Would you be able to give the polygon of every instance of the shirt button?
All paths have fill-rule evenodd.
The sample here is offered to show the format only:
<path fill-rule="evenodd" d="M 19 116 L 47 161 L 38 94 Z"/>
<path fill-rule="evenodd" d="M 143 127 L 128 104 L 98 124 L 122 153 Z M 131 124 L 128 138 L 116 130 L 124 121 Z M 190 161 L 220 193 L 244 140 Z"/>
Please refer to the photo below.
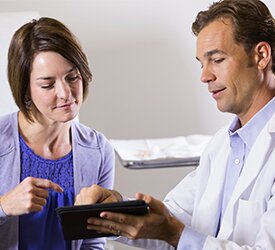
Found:
<path fill-rule="evenodd" d="M 235 164 L 239 164 L 240 162 L 240 160 L 236 158 L 234 161 Z"/>

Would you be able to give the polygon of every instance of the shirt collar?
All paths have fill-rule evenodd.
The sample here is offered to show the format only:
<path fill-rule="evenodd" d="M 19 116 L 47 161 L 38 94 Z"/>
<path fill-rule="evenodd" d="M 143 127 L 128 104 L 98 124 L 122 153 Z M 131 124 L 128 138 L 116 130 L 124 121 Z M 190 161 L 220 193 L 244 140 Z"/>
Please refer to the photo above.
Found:
<path fill-rule="evenodd" d="M 248 148 L 249 151 L 256 139 L 259 134 L 259 133 L 270 119 L 274 113 L 275 111 L 275 97 L 269 101 L 262 109 L 255 114 L 249 122 L 242 127 L 241 126 L 240 122 L 238 117 L 235 117 L 235 118 L 231 124 L 228 132 L 230 137 L 236 134 L 241 138 Z"/>

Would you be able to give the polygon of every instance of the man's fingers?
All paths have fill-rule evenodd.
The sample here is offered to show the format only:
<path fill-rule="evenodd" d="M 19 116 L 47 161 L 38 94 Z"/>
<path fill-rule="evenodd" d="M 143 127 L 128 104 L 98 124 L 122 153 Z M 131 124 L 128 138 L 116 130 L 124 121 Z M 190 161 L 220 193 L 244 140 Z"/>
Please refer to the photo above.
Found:
<path fill-rule="evenodd" d="M 122 230 L 123 226 L 118 223 L 103 219 L 95 218 L 89 218 L 87 222 L 88 222 L 87 229 L 91 230 L 95 230 L 100 232 L 103 233 L 111 233 L 119 236 Z M 125 228 L 125 225 L 124 226 Z"/>
<path fill-rule="evenodd" d="M 152 196 L 141 193 L 136 193 L 135 198 L 138 200 L 143 200 L 149 205 L 153 208 L 154 204 L 155 206 L 156 201 Z"/>
<path fill-rule="evenodd" d="M 117 229 L 111 227 L 107 227 L 103 225 L 104 226 L 96 225 L 89 225 L 88 223 L 87 228 L 89 230 L 94 230 L 98 232 L 103 233 L 111 234 L 120 235 L 121 233 L 121 231 Z"/>
<path fill-rule="evenodd" d="M 87 227 L 88 230 L 95 230 L 102 233 L 111 233 L 115 235 L 125 236 L 126 237 L 130 239 L 134 239 L 138 237 L 138 230 L 135 226 L 135 216 L 128 215 L 124 216 L 124 215 L 118 213 L 106 212 L 107 213 L 103 212 L 100 214 L 106 214 L 107 216 L 101 219 L 93 217 L 88 219 L 87 222 L 88 222 Z"/>
<path fill-rule="evenodd" d="M 136 193 L 135 197 L 137 201 L 138 200 L 144 200 L 145 199 L 145 195 L 142 193 L 138 193 L 140 192 Z"/>

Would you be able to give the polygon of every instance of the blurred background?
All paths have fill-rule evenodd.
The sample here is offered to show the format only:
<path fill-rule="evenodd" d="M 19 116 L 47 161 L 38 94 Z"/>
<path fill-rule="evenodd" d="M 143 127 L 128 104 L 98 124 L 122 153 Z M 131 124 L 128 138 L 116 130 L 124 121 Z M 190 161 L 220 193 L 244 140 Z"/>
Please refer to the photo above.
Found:
<path fill-rule="evenodd" d="M 93 75 L 89 96 L 84 103 L 79 116 L 81 122 L 102 132 L 110 139 L 133 139 L 169 137 L 194 134 L 203 134 L 212 135 L 221 127 L 227 124 L 232 119 L 232 115 L 219 112 L 214 101 L 207 90 L 207 85 L 200 82 L 200 65 L 196 60 L 196 39 L 191 30 L 191 25 L 198 11 L 206 9 L 212 1 L 206 0 L 198 0 L 189 2 L 178 0 L 32 0 L 0 0 L 0 81 L 1 87 L 0 96 L 1 102 L 0 115 L 16 110 L 11 96 L 6 78 L 6 51 L 12 34 L 20 26 L 34 17 L 41 16 L 48 16 L 58 19 L 68 26 L 78 38 L 88 58 Z M 188 173 L 195 167 L 173 167 L 169 168 L 132 170 L 125 168 L 116 158 L 116 176 L 115 187 L 127 196 L 133 197 L 137 191 L 148 193 L 160 199 Z M 118 243 L 108 242 L 108 249 L 113 250 L 135 249 Z M 265 0 L 271 11 L 275 14 L 275 0 Z"/>

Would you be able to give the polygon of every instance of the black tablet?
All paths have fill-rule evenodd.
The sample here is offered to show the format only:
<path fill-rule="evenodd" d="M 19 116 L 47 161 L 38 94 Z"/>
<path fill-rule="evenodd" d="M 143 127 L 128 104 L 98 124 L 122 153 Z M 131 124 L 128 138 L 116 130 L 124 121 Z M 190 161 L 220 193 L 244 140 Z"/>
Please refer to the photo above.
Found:
<path fill-rule="evenodd" d="M 56 208 L 57 214 L 62 227 L 64 238 L 66 240 L 86 239 L 89 238 L 102 237 L 115 236 L 112 234 L 100 233 L 94 230 L 87 230 L 87 219 L 91 217 L 99 217 L 100 213 L 104 211 L 111 211 L 115 212 L 131 214 L 136 215 L 145 215 L 148 211 L 148 207 L 146 203 L 142 200 L 132 200 L 130 201 L 126 201 L 110 203 L 100 203 L 89 205 L 67 206 Z"/>

